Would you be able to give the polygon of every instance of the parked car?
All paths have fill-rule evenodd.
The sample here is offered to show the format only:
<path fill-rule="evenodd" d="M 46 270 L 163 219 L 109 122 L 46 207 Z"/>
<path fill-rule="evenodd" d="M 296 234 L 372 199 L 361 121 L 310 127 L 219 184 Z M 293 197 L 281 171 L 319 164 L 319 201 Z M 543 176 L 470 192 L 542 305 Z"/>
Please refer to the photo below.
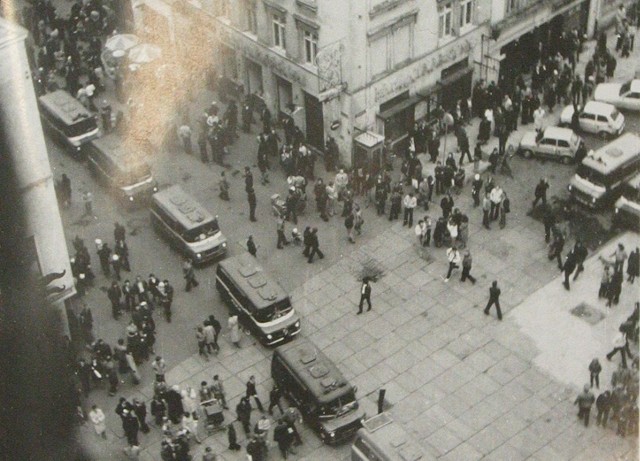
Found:
<path fill-rule="evenodd" d="M 595 100 L 611 104 L 620 109 L 635 111 L 640 111 L 640 79 L 635 79 L 620 83 L 604 83 L 597 85 L 593 95 Z"/>
<path fill-rule="evenodd" d="M 548 127 L 541 132 L 531 131 L 526 132 L 522 138 L 518 147 L 518 153 L 525 158 L 538 157 L 551 159 L 560 161 L 565 164 L 580 160 L 586 153 L 584 142 L 572 129 L 557 127 Z"/>
<path fill-rule="evenodd" d="M 607 103 L 595 101 L 589 101 L 579 113 L 579 127 L 582 131 L 596 134 L 601 138 L 605 139 L 622 134 L 625 126 L 625 117 L 612 105 Z M 569 105 L 564 108 L 561 114 L 560 120 L 561 126 L 570 126 L 572 122 L 575 109 L 573 105 Z"/>

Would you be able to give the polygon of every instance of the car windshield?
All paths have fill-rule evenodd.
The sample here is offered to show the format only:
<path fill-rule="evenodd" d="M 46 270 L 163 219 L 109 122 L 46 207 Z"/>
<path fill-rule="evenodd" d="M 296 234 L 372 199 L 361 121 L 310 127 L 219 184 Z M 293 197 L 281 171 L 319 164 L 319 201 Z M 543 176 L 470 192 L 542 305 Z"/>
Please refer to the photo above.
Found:
<path fill-rule="evenodd" d="M 219 230 L 218 221 L 214 219 L 199 226 L 184 232 L 183 237 L 186 241 L 191 243 L 200 241 L 212 236 L 216 234 Z"/>
<path fill-rule="evenodd" d="M 355 392 L 352 390 L 347 393 L 322 406 L 320 409 L 320 417 L 326 419 L 339 417 L 358 408 L 358 404 L 355 396 Z"/>
<path fill-rule="evenodd" d="M 74 124 L 70 125 L 65 128 L 65 134 L 69 137 L 74 137 L 82 135 L 92 131 L 96 129 L 97 125 L 95 117 L 91 116 L 83 119 Z"/>
<path fill-rule="evenodd" d="M 586 180 L 597 186 L 606 187 L 607 181 L 607 177 L 600 173 L 584 165 L 580 165 L 577 171 L 577 175 Z"/>
<path fill-rule="evenodd" d="M 621 85 L 619 95 L 621 96 L 629 92 L 631 88 L 631 81 L 629 81 Z"/>
<path fill-rule="evenodd" d="M 291 303 L 288 297 L 265 308 L 257 310 L 254 316 L 255 320 L 261 323 L 273 321 L 289 313 L 292 309 Z"/>

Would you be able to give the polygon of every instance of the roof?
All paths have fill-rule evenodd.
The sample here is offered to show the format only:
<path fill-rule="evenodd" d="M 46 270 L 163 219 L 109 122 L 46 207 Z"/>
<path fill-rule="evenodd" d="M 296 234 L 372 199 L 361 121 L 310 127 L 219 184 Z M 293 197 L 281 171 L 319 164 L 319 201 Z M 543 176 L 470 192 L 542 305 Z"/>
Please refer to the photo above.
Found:
<path fill-rule="evenodd" d="M 613 105 L 608 103 L 599 101 L 592 100 L 587 102 L 583 110 L 583 111 L 607 114 L 617 109 Z"/>
<path fill-rule="evenodd" d="M 258 309 L 262 309 L 271 306 L 276 302 L 288 298 L 288 295 L 282 287 L 275 281 L 268 277 L 261 266 L 257 264 L 255 258 L 246 252 L 242 254 L 220 261 L 219 265 L 227 274 L 232 275 L 235 283 L 250 299 L 253 305 Z"/>
<path fill-rule="evenodd" d="M 557 139 L 565 139 L 570 140 L 574 135 L 573 129 L 554 126 L 548 126 L 544 131 L 544 136 L 547 137 Z"/>
<path fill-rule="evenodd" d="M 354 141 L 363 145 L 366 147 L 373 147 L 378 144 L 383 143 L 385 139 L 384 136 L 368 131 L 363 133 L 362 133 L 355 138 Z"/>
<path fill-rule="evenodd" d="M 27 38 L 28 33 L 27 30 L 1 17 L 0 18 L 0 48 L 4 48 L 16 42 L 23 41 Z"/>
<path fill-rule="evenodd" d="M 140 165 L 146 165 L 147 162 L 143 159 L 143 152 L 130 150 L 124 145 L 122 138 L 114 134 L 109 134 L 91 141 L 94 146 L 103 152 L 114 161 L 117 167 L 123 170 L 132 169 Z"/>
<path fill-rule="evenodd" d="M 631 85 L 630 87 L 631 91 L 636 92 L 640 92 L 640 79 L 635 79 L 631 80 Z"/>
<path fill-rule="evenodd" d="M 607 174 L 624 164 L 635 159 L 640 163 L 640 137 L 631 133 L 625 133 L 617 139 L 606 145 L 596 151 L 590 151 L 583 161 L 582 164 L 602 174 Z"/>
<path fill-rule="evenodd" d="M 383 412 L 372 417 L 362 422 L 363 429 L 359 430 L 366 434 L 368 443 L 376 446 L 378 450 L 392 457 L 388 458 L 394 461 L 416 461 L 421 460 L 426 461 L 425 451 L 409 434 L 400 424 L 395 422 L 389 413 Z"/>
<path fill-rule="evenodd" d="M 291 368 L 296 372 L 296 376 L 305 383 L 306 387 L 311 391 L 320 404 L 326 404 L 354 389 L 338 369 L 315 345 L 305 338 L 299 337 L 294 341 L 278 347 L 274 352 L 274 357 L 278 355 Z"/>
<path fill-rule="evenodd" d="M 178 185 L 177 184 L 158 192 L 153 195 L 153 200 L 160 206 L 168 212 L 180 222 L 182 226 L 189 230 L 214 220 L 214 218 L 209 211 L 204 208 L 190 196 Z"/>
<path fill-rule="evenodd" d="M 72 125 L 76 123 L 92 116 L 82 104 L 78 100 L 74 98 L 67 92 L 63 90 L 57 90 L 55 91 L 44 95 L 39 98 L 40 103 L 46 106 L 48 110 L 68 125 Z"/>

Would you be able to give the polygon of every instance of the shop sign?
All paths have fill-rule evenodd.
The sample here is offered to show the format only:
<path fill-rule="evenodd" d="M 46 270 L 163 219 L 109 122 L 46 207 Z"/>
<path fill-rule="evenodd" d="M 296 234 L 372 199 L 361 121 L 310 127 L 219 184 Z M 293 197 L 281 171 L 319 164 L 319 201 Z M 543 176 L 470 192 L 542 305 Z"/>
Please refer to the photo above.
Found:
<path fill-rule="evenodd" d="M 295 82 L 304 87 L 306 86 L 306 77 L 302 74 L 293 66 L 286 61 L 284 57 L 280 57 L 272 50 L 263 48 L 259 45 L 253 42 L 248 38 L 228 30 L 223 26 L 219 28 L 220 39 L 237 51 L 254 61 L 272 70 L 279 75 L 291 82 Z"/>
<path fill-rule="evenodd" d="M 397 94 L 408 89 L 412 83 L 449 63 L 457 61 L 471 50 L 476 43 L 465 39 L 456 42 L 451 46 L 435 53 L 422 59 L 415 65 L 410 67 L 408 71 L 401 76 L 385 79 L 389 81 L 374 85 L 374 96 L 376 103 L 386 100 L 389 96 Z"/>

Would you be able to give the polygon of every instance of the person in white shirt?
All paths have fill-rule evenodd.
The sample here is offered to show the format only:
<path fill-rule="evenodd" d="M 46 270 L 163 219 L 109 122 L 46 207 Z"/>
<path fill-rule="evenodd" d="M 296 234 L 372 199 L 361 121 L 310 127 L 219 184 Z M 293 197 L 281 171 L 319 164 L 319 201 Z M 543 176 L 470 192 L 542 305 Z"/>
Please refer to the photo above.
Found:
<path fill-rule="evenodd" d="M 326 191 L 328 199 L 326 208 L 328 216 L 333 216 L 336 214 L 335 207 L 338 197 L 337 189 L 334 185 L 333 181 L 330 181 L 326 187 Z"/>
<path fill-rule="evenodd" d="M 105 439 L 107 438 L 106 433 L 106 426 L 105 422 L 106 418 L 102 410 L 95 405 L 93 405 L 91 410 L 89 413 L 89 417 L 93 424 L 97 434 L 101 436 Z"/>
<path fill-rule="evenodd" d="M 490 216 L 492 220 L 496 220 L 498 218 L 500 205 L 503 201 L 504 195 L 503 191 L 500 186 L 497 185 L 491 190 L 489 198 L 491 203 L 491 207 Z"/>
<path fill-rule="evenodd" d="M 404 209 L 404 217 L 403 226 L 409 225 L 410 229 L 413 225 L 413 212 L 417 205 L 417 198 L 415 197 L 413 192 L 411 192 L 405 196 L 403 201 Z"/>
<path fill-rule="evenodd" d="M 457 248 L 454 246 L 447 250 L 447 257 L 449 262 L 449 266 L 447 274 L 444 280 L 446 282 L 448 282 L 453 270 L 459 268 L 461 261 L 461 257 L 459 252 Z"/>
<path fill-rule="evenodd" d="M 535 130 L 539 133 L 542 131 L 542 127 L 543 121 L 545 115 L 545 111 L 542 107 L 538 107 L 533 113 L 534 125 Z"/>
<path fill-rule="evenodd" d="M 336 194 L 339 200 L 342 195 L 346 189 L 349 181 L 347 173 L 346 174 L 342 168 L 335 176 L 335 184 Z"/>

